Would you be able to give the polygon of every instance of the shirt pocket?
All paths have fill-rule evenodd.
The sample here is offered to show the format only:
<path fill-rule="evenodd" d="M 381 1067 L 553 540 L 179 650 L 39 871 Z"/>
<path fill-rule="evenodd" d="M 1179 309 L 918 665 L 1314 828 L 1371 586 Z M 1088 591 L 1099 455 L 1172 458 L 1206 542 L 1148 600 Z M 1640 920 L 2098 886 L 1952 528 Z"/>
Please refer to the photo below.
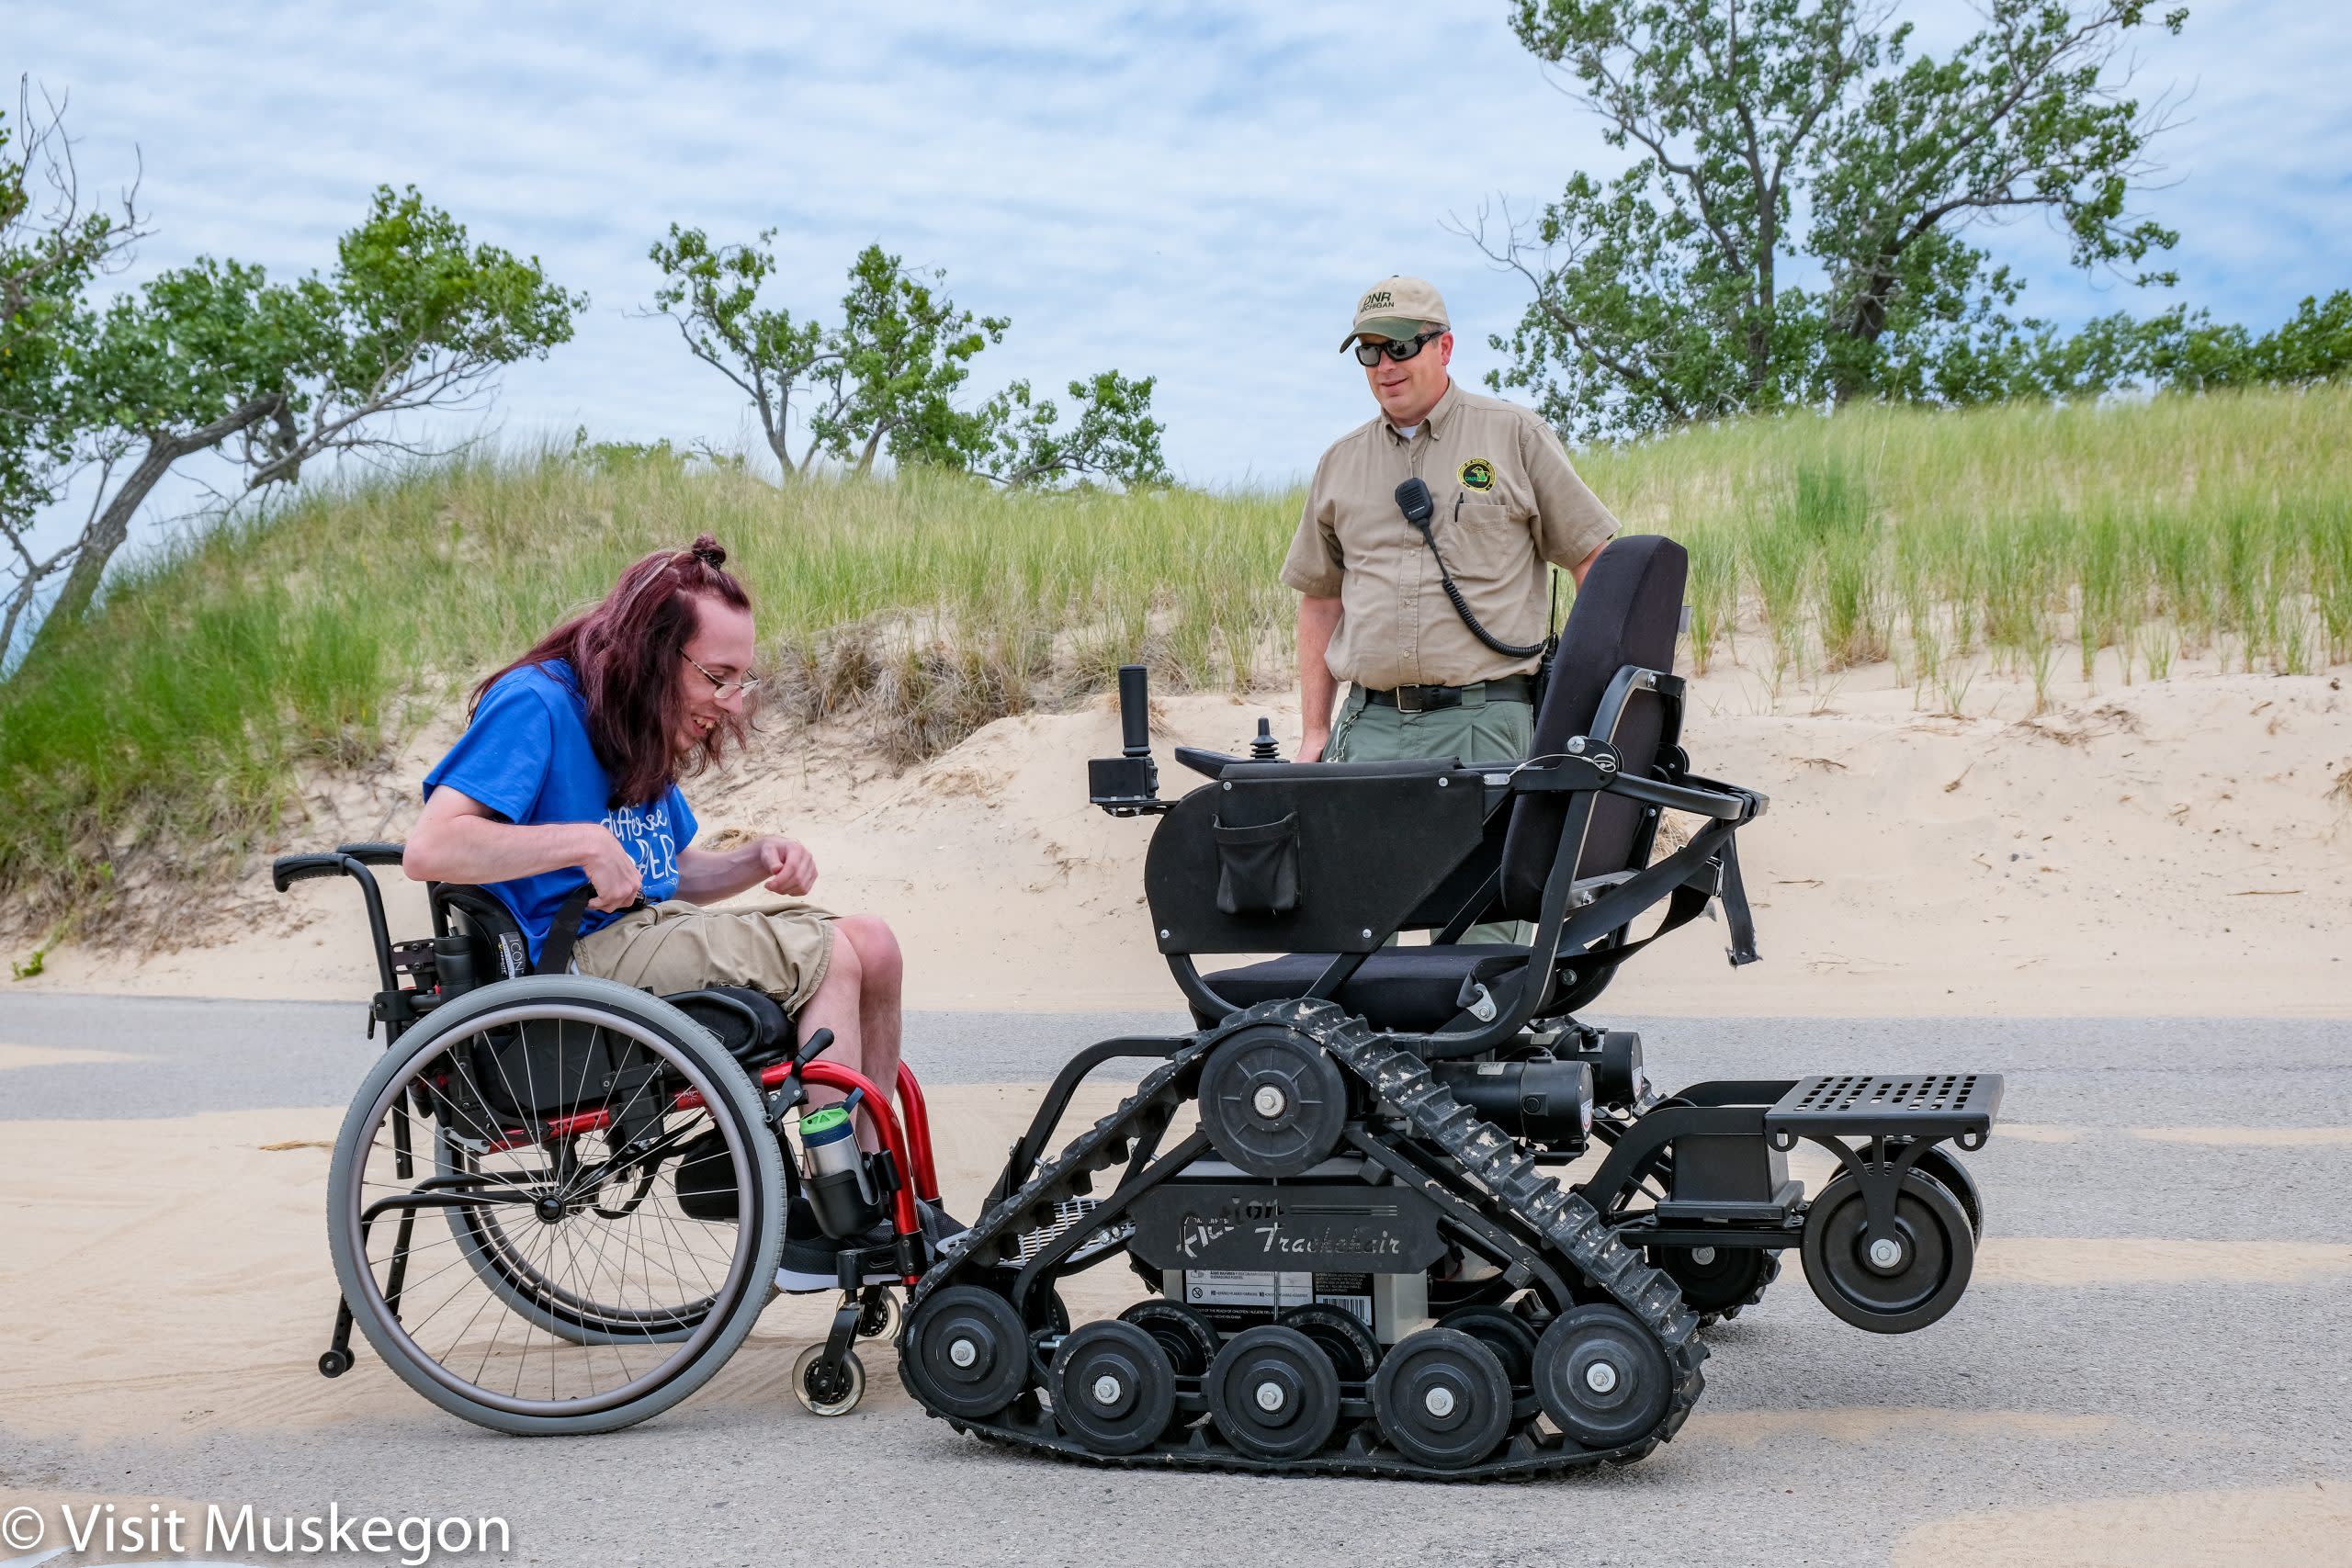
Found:
<path fill-rule="evenodd" d="M 1515 584 L 1536 569 L 1532 533 L 1525 520 L 1515 515 L 1503 502 L 1473 498 L 1464 500 L 1450 527 L 1440 531 L 1440 545 L 1455 577 L 1492 584 Z"/>

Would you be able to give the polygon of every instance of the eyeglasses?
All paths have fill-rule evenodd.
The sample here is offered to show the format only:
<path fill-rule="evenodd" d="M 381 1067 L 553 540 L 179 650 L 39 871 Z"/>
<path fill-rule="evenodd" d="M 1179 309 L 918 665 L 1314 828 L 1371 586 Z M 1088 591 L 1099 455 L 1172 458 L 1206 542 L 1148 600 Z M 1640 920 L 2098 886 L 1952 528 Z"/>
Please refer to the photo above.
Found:
<path fill-rule="evenodd" d="M 1360 364 L 1369 367 L 1377 364 L 1385 354 L 1390 360 L 1401 362 L 1415 357 L 1426 344 L 1444 334 L 1447 329 L 1439 328 L 1403 341 L 1389 340 L 1377 343 L 1360 339 L 1354 345 L 1354 355 Z"/>
<path fill-rule="evenodd" d="M 731 682 L 723 680 L 691 657 L 682 653 L 683 658 L 713 683 L 716 695 L 723 699 L 731 694 L 739 694 L 748 696 L 759 686 L 762 678 L 756 673 L 748 673 L 740 679 Z"/>

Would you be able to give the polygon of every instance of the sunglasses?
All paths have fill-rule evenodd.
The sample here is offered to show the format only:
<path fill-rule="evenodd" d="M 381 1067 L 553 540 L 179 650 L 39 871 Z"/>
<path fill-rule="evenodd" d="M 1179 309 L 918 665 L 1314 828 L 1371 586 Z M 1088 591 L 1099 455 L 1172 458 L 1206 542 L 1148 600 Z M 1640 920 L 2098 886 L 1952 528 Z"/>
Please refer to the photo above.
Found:
<path fill-rule="evenodd" d="M 1403 341 L 1391 340 L 1376 343 L 1361 339 L 1353 346 L 1354 355 L 1360 364 L 1368 367 L 1377 365 L 1384 355 L 1393 361 L 1401 362 L 1415 357 L 1426 344 L 1444 334 L 1446 329 L 1439 328 Z"/>

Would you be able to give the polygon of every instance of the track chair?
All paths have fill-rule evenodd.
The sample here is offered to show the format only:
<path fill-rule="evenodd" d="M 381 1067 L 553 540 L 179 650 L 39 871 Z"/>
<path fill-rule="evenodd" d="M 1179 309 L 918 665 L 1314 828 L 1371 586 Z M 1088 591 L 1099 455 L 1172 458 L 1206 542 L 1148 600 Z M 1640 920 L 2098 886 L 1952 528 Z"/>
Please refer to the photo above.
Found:
<path fill-rule="evenodd" d="M 1998 1109 L 2002 1080 L 1985 1074 L 1836 1075 L 1654 1089 L 1634 1033 L 1589 1027 L 1575 1015 L 1650 942 L 1720 904 L 1736 965 L 1756 958 L 1735 837 L 1765 813 L 1761 793 L 1697 775 L 1680 744 L 1684 686 L 1670 671 L 1688 559 L 1670 539 L 1634 536 L 1604 549 L 1577 597 L 1523 761 L 1468 766 L 1448 760 L 1304 765 L 1176 749 L 1208 781 L 1175 802 L 1159 797 L 1142 669 L 1122 671 L 1125 754 L 1091 764 L 1092 803 L 1117 816 L 1159 817 L 1144 874 L 1152 934 L 1200 1027 L 1183 1037 L 1104 1041 L 1069 1063 L 1007 1163 L 986 1213 L 916 1288 L 900 1343 L 904 1382 L 931 1413 L 994 1439 L 1111 1462 L 1435 1477 L 1523 1475 L 1639 1457 L 1674 1434 L 1701 1390 L 1702 1324 L 1758 1300 L 1784 1247 L 1802 1247 L 1815 1293 L 1849 1324 L 1903 1333 L 1939 1319 L 1965 1290 L 1982 1214 L 1973 1185 L 1945 1145 L 1980 1145 Z M 1159 1060 L 1122 1108 L 1049 1158 L 1046 1145 L 1080 1080 L 1118 1058 Z M 1153 1294 L 1114 1319 L 1069 1327 L 1056 1280 L 1123 1256 Z M 1809 1201 L 1784 1158 L 1801 1138 L 1830 1149 L 1839 1173 Z M 1469 925 L 1498 915 L 1534 923 L 1526 944 L 1461 944 Z M 1271 953 L 1282 956 L 1204 973 L 1200 957 Z M 1696 821 L 1677 847 L 1660 842 L 1666 812 Z M 1634 921 L 1663 904 L 1657 929 L 1634 939 Z M 1430 946 L 1389 946 L 1404 931 L 1433 932 Z"/>

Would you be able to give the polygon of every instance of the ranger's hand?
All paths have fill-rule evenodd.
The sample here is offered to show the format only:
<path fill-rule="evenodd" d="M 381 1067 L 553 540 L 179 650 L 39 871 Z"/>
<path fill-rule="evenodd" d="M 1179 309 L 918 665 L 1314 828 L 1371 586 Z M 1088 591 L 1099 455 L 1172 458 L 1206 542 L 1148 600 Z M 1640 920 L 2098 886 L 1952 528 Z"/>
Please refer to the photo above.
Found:
<path fill-rule="evenodd" d="M 635 904 L 641 894 L 642 877 L 637 863 L 609 830 L 596 824 L 580 865 L 594 886 L 595 895 L 587 907 L 594 911 L 611 912 L 626 909 Z"/>
<path fill-rule="evenodd" d="M 754 845 L 763 876 L 763 886 L 770 892 L 795 897 L 808 894 L 818 878 L 812 853 L 800 842 L 778 837 L 760 839 Z"/>
<path fill-rule="evenodd" d="M 1296 762 L 1315 762 L 1320 761 L 1329 739 L 1329 732 L 1328 728 L 1320 730 L 1305 730 L 1294 759 Z"/>

